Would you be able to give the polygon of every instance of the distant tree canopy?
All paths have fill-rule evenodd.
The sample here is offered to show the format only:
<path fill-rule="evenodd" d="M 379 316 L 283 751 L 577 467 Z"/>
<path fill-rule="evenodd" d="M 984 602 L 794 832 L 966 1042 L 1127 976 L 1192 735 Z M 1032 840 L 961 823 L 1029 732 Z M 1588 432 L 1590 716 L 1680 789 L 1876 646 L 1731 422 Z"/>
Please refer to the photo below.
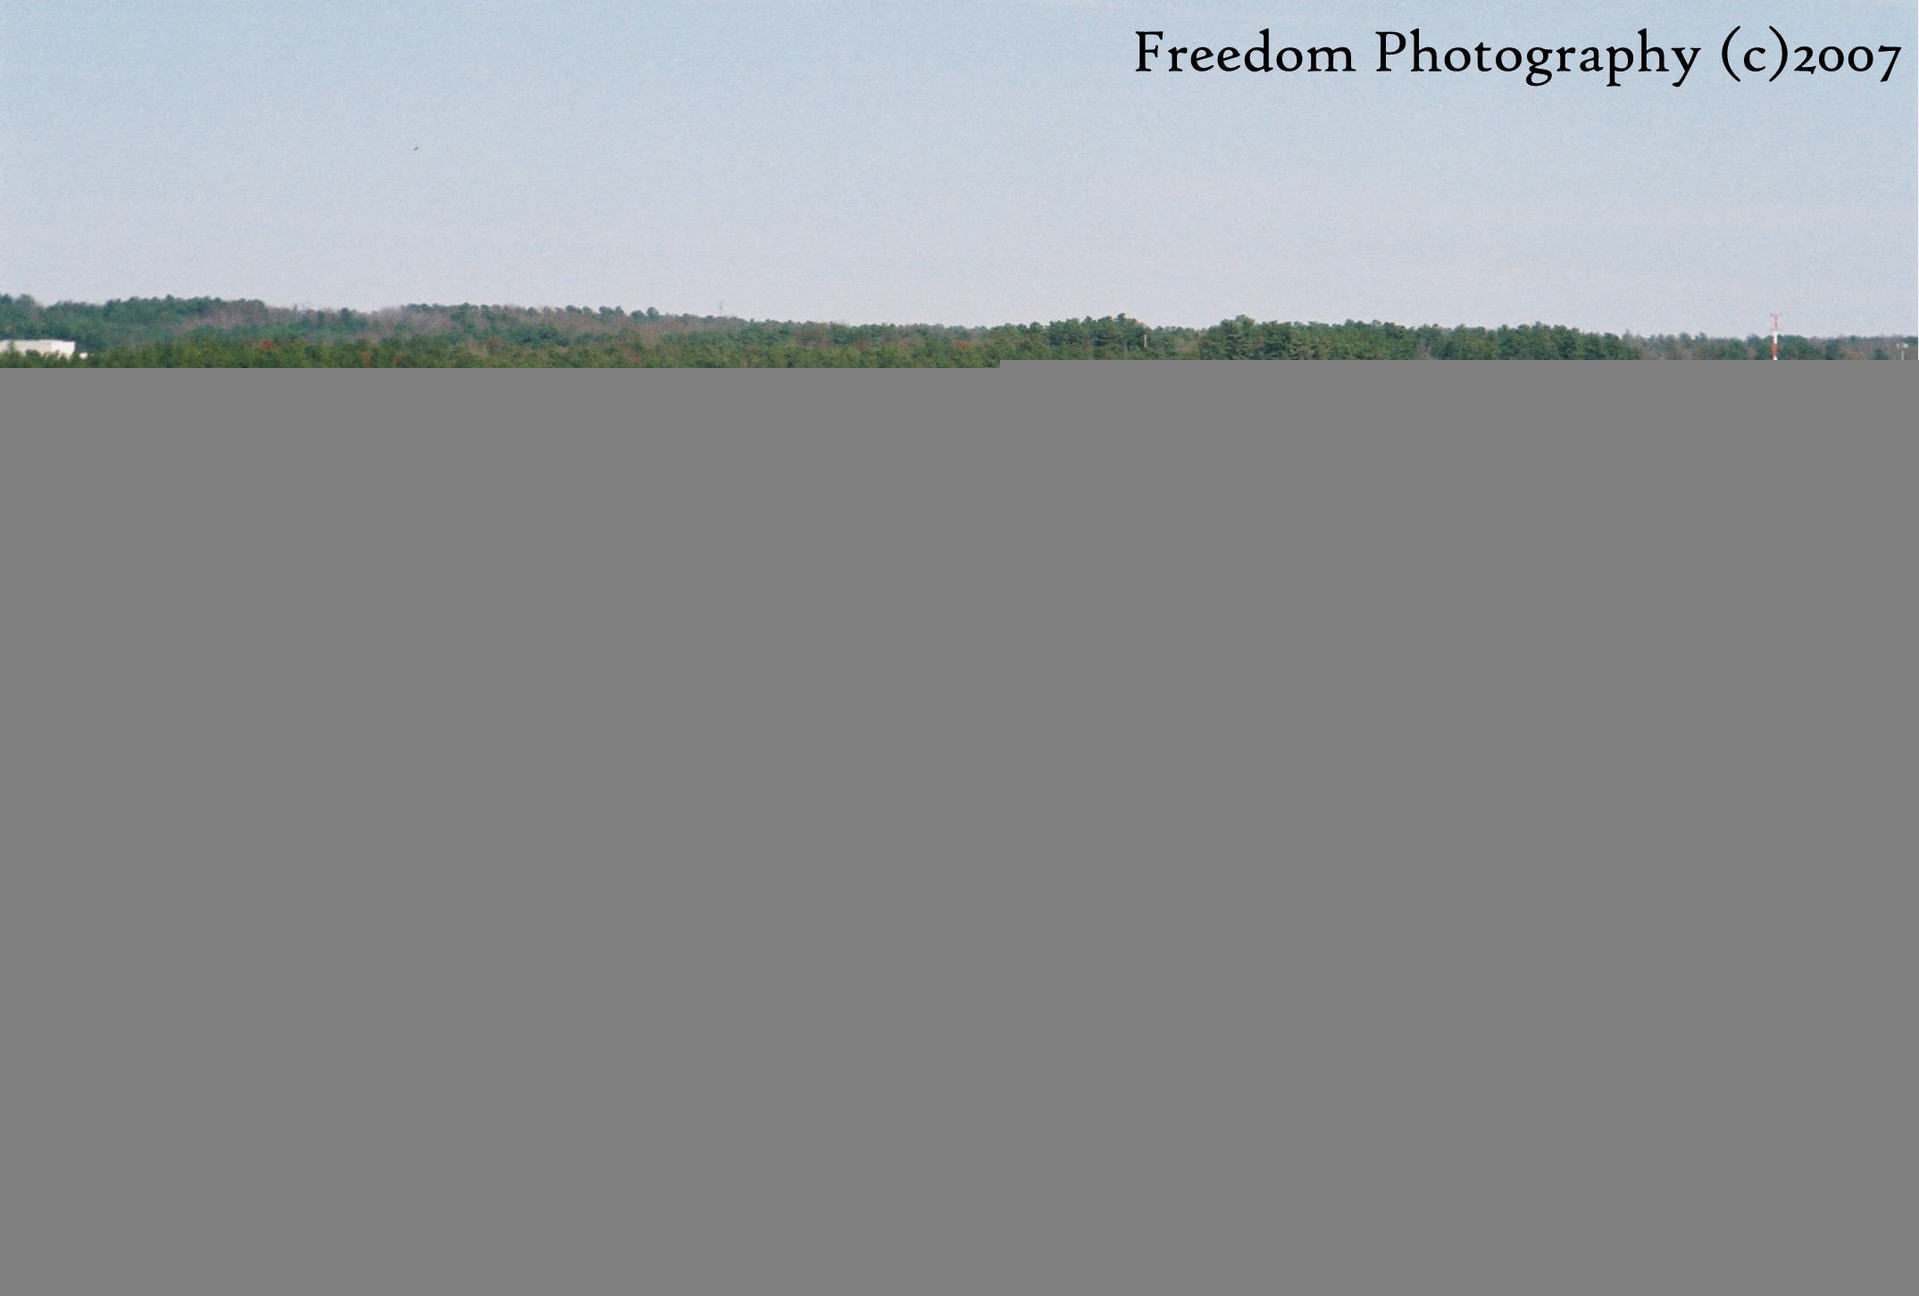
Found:
<path fill-rule="evenodd" d="M 371 312 L 273 307 L 259 301 L 164 297 L 42 305 L 29 296 L 0 296 L 0 338 L 63 338 L 90 354 L 86 361 L 0 352 L 2 366 L 241 367 L 992 367 L 1006 360 L 1184 358 L 1215 359 L 1343 359 L 1374 358 L 1497 359 L 1762 358 L 1770 354 L 1770 338 L 1718 339 L 1686 334 L 1640 338 L 1538 324 L 1492 328 L 1347 321 L 1343 324 L 1255 321 L 1245 314 L 1204 329 L 1149 326 L 1124 314 L 990 327 L 755 321 L 719 316 L 669 315 L 650 309 L 417 304 Z M 1879 357 L 1919 339 L 1893 338 L 1780 338 L 1781 358 Z"/>

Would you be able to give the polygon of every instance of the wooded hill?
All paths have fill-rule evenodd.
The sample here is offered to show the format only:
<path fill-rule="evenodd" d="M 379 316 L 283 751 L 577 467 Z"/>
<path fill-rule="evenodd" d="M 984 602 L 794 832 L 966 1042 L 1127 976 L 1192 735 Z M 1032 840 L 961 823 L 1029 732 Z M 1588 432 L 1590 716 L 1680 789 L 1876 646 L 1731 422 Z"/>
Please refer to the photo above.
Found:
<path fill-rule="evenodd" d="M 1124 315 L 988 327 L 752 321 L 722 316 L 664 315 L 656 309 L 630 313 L 620 308 L 412 305 L 371 312 L 274 307 L 255 300 L 163 297 L 42 305 L 31 297 L 0 295 L 0 337 L 73 339 L 90 356 L 84 361 L 0 352 L 0 365 L 127 367 L 990 367 L 1009 359 L 1652 358 L 1762 358 L 1770 354 L 1770 338 L 1728 339 L 1686 334 L 1652 337 L 1590 333 L 1559 325 L 1411 327 L 1375 321 L 1342 323 L 1258 322 L 1243 315 L 1204 329 L 1150 326 Z M 1782 358 L 1888 358 L 1913 338 L 1780 339 Z"/>

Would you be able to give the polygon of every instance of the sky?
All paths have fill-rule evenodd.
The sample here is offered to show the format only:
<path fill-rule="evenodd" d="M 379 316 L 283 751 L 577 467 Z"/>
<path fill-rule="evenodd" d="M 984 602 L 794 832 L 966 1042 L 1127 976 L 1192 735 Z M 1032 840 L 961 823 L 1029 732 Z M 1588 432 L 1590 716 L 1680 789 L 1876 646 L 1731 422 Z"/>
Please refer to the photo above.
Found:
<path fill-rule="evenodd" d="M 368 309 L 414 302 L 605 306 L 774 319 L 979 325 L 1122 313 L 1155 324 L 1208 325 L 1225 318 L 1456 324 L 1561 323 L 1598 331 L 1765 333 L 1775 309 L 1789 334 L 1911 333 L 1919 310 L 1919 4 L 1904 0 L 693 0 L 0 0 L 0 79 L 15 124 L 0 136 L 0 291 L 82 302 L 166 294 Z M 1564 75 L 1537 89 L 1511 73 L 1378 73 L 1378 31 L 1419 29 L 1428 45 L 1639 45 L 1704 47 L 1685 85 L 1656 74 Z M 1273 45 L 1350 45 L 1354 75 L 1136 72 L 1138 29 L 1164 30 L 1163 45 L 1254 45 L 1265 27 Z M 1904 46 L 1894 71 L 1729 79 L 1717 57 L 1733 26 L 1816 46 Z"/>

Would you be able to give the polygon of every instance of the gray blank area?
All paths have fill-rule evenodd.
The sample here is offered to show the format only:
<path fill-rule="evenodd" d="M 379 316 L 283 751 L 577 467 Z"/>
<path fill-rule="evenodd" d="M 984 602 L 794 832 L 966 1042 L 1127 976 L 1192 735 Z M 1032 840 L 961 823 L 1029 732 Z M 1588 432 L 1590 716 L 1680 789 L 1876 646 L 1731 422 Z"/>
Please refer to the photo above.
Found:
<path fill-rule="evenodd" d="M 0 395 L 0 1284 L 21 1296 L 1033 1296 L 1906 1294 L 1917 1272 L 1912 1049 L 1915 759 L 1913 386 L 1901 365 L 1105 365 L 958 374 L 7 374 Z"/>

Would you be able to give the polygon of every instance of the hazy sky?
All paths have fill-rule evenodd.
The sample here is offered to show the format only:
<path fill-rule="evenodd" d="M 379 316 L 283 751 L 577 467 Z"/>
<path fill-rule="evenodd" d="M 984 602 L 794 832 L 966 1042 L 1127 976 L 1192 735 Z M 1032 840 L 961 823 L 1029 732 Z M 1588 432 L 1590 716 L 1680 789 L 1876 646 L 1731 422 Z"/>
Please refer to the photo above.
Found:
<path fill-rule="evenodd" d="M 1153 323 L 1208 324 L 1225 317 L 1492 324 L 1545 321 L 1603 330 L 1763 332 L 1775 308 L 1791 333 L 1912 331 L 1919 288 L 1919 26 L 1913 0 L 1481 0 L 304 0 L 0 0 L 0 79 L 13 121 L 0 138 L 0 291 L 79 301 L 171 293 L 364 308 L 418 301 L 605 305 L 768 318 L 980 324 L 1124 312 Z M 1684 87 L 1671 75 L 1565 76 L 1533 89 L 1517 74 L 1377 74 L 1377 30 L 1418 28 L 1430 44 L 1637 45 L 1641 26 L 1656 44 L 1706 47 Z M 1360 71 L 1348 76 L 1135 73 L 1136 28 L 1164 29 L 1167 44 L 1252 44 L 1265 26 L 1279 44 L 1349 44 Z M 1734 25 L 1779 27 L 1795 45 L 1904 45 L 1890 85 L 1875 71 L 1732 82 L 1718 66 L 1719 45 Z"/>

